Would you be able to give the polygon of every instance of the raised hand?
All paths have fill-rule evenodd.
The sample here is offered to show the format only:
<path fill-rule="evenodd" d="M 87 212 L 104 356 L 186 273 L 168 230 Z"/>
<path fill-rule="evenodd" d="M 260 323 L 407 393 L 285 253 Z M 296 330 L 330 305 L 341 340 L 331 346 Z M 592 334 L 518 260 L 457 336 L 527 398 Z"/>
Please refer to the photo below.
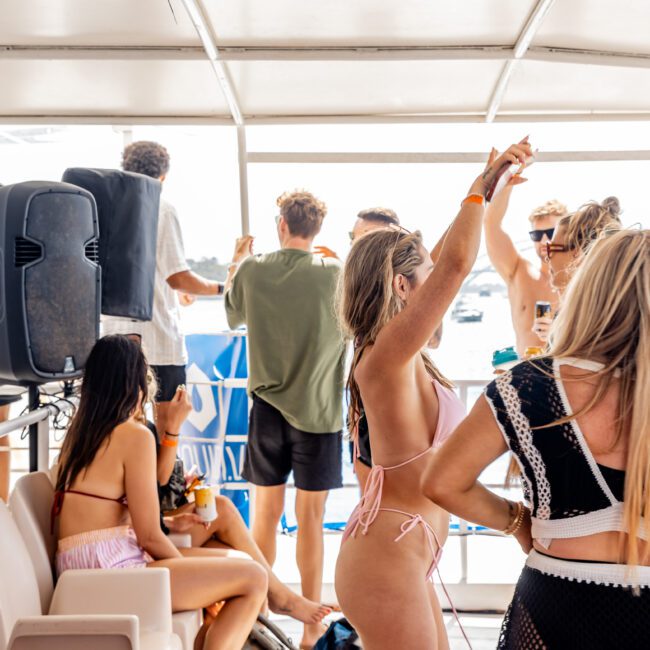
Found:
<path fill-rule="evenodd" d="M 166 427 L 169 433 L 177 436 L 183 423 L 192 410 L 192 405 L 189 394 L 184 385 L 179 385 L 171 401 L 167 403 L 166 416 Z"/>
<path fill-rule="evenodd" d="M 524 164 L 520 166 L 516 172 L 510 176 L 505 185 L 505 187 L 513 187 L 526 182 L 529 180 L 521 175 L 526 168 L 531 165 L 534 161 L 533 157 L 529 157 Z M 499 155 L 498 151 L 493 147 L 490 153 L 487 165 L 489 166 L 494 164 L 494 162 Z"/>
<path fill-rule="evenodd" d="M 499 155 L 494 149 L 489 156 L 488 162 L 482 174 L 476 180 L 470 189 L 470 193 L 475 194 L 483 194 L 488 202 L 493 196 L 500 178 L 512 165 L 517 165 L 522 172 L 526 165 L 530 163 L 533 153 L 532 149 L 527 136 L 521 142 L 512 145 L 503 153 Z M 512 183 L 519 184 L 526 181 L 520 175 L 519 180 Z M 516 173 L 513 178 L 518 175 Z"/>
<path fill-rule="evenodd" d="M 550 328 L 553 322 L 553 319 L 548 317 L 539 317 L 534 319 L 532 330 L 540 339 L 542 341 L 547 342 Z"/>
<path fill-rule="evenodd" d="M 235 249 L 232 260 L 235 263 L 239 263 L 248 257 L 253 254 L 253 247 L 254 237 L 250 235 L 246 235 L 237 239 L 235 245 Z"/>
<path fill-rule="evenodd" d="M 329 248 L 325 246 L 314 246 L 314 253 L 320 255 L 325 258 L 340 259 L 336 252 Z"/>

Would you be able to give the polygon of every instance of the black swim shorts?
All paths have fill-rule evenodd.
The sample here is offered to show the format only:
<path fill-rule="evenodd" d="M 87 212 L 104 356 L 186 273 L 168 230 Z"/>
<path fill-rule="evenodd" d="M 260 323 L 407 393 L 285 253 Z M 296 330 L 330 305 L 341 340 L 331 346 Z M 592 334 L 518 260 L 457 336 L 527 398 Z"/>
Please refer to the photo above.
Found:
<path fill-rule="evenodd" d="M 342 432 L 328 433 L 310 433 L 298 430 L 287 422 L 280 411 L 253 394 L 253 404 L 250 412 L 248 442 L 242 475 L 247 481 L 259 486 L 273 486 L 285 484 L 293 470 L 295 486 L 299 489 L 310 491 L 322 491 L 342 487 Z"/>

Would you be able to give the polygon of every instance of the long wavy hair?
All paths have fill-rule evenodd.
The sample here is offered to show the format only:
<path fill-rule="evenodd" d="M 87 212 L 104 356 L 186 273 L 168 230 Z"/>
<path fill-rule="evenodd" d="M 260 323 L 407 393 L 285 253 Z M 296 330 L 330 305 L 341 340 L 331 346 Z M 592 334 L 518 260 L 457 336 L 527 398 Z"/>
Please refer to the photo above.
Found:
<path fill-rule="evenodd" d="M 393 288 L 393 278 L 400 273 L 413 285 L 415 278 L 415 271 L 424 261 L 422 254 L 422 238 L 420 232 L 409 233 L 403 230 L 388 228 L 369 232 L 355 242 L 346 260 L 344 268 L 339 280 L 338 293 L 339 317 L 342 329 L 354 342 L 354 353 L 347 381 L 349 393 L 349 429 L 354 432 L 362 413 L 362 402 L 359 388 L 354 376 L 358 364 L 366 348 L 374 343 L 383 327 L 406 306 Z M 428 374 L 447 388 L 453 385 L 440 372 L 423 350 L 421 356 Z"/>
<path fill-rule="evenodd" d="M 556 358 L 574 357 L 594 360 L 604 363 L 604 368 L 598 373 L 595 393 L 586 405 L 567 419 L 574 419 L 588 412 L 602 399 L 614 382 L 618 382 L 619 390 L 614 446 L 623 438 L 627 444 L 627 455 L 624 506 L 624 523 L 628 536 L 624 551 L 625 561 L 631 565 L 638 564 L 639 558 L 637 535 L 640 527 L 650 536 L 650 248 L 650 230 L 622 230 L 596 241 L 570 283 L 561 309 L 551 329 L 549 337 L 549 354 Z"/>
<path fill-rule="evenodd" d="M 143 413 L 148 394 L 148 365 L 140 346 L 125 336 L 111 335 L 98 340 L 88 357 L 82 384 L 79 404 L 69 428 L 62 447 L 56 489 L 60 491 L 70 488 L 79 474 L 92 463 L 98 451 L 117 426 L 123 423 L 135 413 Z"/>

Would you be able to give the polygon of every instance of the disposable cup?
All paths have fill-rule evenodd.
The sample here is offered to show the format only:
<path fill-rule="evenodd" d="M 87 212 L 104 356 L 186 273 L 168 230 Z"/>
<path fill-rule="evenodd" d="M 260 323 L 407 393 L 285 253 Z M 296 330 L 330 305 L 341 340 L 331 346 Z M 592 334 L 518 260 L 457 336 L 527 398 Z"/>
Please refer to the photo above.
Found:
<path fill-rule="evenodd" d="M 216 502 L 211 487 L 207 486 L 202 486 L 194 490 L 195 500 L 195 511 L 201 518 L 204 522 L 208 523 L 213 521 L 218 517 L 216 506 Z"/>

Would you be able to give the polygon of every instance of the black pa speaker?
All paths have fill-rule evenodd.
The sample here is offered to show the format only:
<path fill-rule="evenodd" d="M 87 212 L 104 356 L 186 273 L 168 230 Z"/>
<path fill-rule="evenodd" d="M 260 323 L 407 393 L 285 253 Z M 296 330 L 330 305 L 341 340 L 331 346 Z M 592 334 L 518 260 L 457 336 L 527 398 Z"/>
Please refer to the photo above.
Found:
<path fill-rule="evenodd" d="M 68 379 L 80 376 L 88 356 L 99 334 L 99 314 L 101 290 L 101 278 L 97 252 L 98 234 L 98 221 L 95 201 L 89 192 L 65 183 L 33 181 L 0 187 L 0 379 L 12 383 L 29 383 Z"/>
<path fill-rule="evenodd" d="M 100 232 L 99 249 L 99 262 L 102 269 L 102 314 L 147 321 L 152 319 L 158 219 L 161 185 L 160 181 L 144 175 L 116 170 L 81 168 L 70 168 L 65 171 L 62 180 L 79 186 L 87 190 L 94 196 L 97 206 Z"/>

